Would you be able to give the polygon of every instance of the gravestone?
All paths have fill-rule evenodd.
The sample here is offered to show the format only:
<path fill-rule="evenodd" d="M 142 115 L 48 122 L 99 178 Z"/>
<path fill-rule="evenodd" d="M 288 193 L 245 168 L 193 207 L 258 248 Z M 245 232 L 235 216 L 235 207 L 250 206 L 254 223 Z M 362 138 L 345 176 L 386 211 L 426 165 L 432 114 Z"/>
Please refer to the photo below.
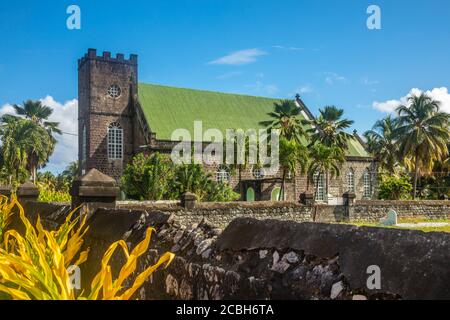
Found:
<path fill-rule="evenodd" d="M 187 210 L 191 210 L 194 209 L 196 204 L 197 198 L 195 194 L 188 192 L 187 192 L 181 195 L 181 206 Z"/>
<path fill-rule="evenodd" d="M 380 225 L 385 226 L 393 226 L 397 225 L 397 215 L 396 211 L 392 210 L 390 210 L 387 215 L 387 218 L 385 218 L 380 220 Z"/>

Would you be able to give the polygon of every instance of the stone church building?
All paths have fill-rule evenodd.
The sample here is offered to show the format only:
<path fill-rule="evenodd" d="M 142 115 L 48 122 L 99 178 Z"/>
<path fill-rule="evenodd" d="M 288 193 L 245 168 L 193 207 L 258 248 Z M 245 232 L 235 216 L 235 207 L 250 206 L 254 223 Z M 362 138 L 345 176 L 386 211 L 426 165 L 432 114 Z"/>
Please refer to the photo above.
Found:
<path fill-rule="evenodd" d="M 203 121 L 203 130 L 214 127 L 225 132 L 226 129 L 262 129 L 260 122 L 270 120 L 268 113 L 273 110 L 276 99 L 171 87 L 158 85 L 138 83 L 138 57 L 132 54 L 127 60 L 122 53 L 112 57 L 108 51 L 98 56 L 95 49 L 89 49 L 87 54 L 78 61 L 79 111 L 79 161 L 82 172 L 95 168 L 119 180 L 124 168 L 137 153 L 144 152 L 170 153 L 177 142 L 170 140 L 172 132 L 176 129 L 182 128 L 193 131 L 194 121 Z M 363 142 L 355 131 L 354 138 L 350 140 L 345 163 L 341 171 L 341 176 L 329 182 L 329 195 L 325 194 L 325 181 L 319 181 L 316 196 L 317 201 L 338 204 L 342 202 L 343 194 L 347 192 L 354 193 L 357 199 L 368 199 L 374 196 L 376 180 L 376 163 L 366 150 Z M 250 167 L 237 174 L 231 174 L 225 166 L 209 166 L 205 168 L 213 174 L 214 178 L 228 183 L 241 195 L 241 200 L 254 201 L 277 199 L 281 186 L 281 174 L 270 176 L 262 176 L 260 169 Z M 305 176 L 289 174 L 284 199 L 291 200 L 299 200 L 300 194 L 313 189 Z M 297 95 L 296 101 L 304 119 L 313 119 L 313 115 Z"/>

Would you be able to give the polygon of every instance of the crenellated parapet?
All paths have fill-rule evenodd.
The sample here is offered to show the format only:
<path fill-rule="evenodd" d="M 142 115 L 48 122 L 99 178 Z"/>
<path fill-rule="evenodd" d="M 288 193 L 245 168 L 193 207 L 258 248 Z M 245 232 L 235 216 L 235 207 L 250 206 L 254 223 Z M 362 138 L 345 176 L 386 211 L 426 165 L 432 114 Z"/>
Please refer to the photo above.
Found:
<path fill-rule="evenodd" d="M 88 49 L 88 52 L 82 58 L 78 60 L 78 65 L 79 69 L 86 61 L 92 60 L 101 61 L 112 63 L 116 63 L 127 64 L 134 66 L 136 66 L 138 62 L 138 56 L 135 54 L 130 54 L 129 59 L 126 59 L 124 54 L 120 53 L 117 53 L 115 57 L 112 57 L 111 52 L 107 51 L 103 51 L 102 55 L 97 55 L 97 50 L 95 49 Z"/>

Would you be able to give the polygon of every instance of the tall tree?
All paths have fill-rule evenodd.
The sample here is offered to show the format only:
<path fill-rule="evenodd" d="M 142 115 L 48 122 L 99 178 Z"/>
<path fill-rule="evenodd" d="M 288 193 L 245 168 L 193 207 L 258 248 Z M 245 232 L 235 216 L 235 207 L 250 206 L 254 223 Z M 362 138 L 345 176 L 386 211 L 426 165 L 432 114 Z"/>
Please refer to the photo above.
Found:
<path fill-rule="evenodd" d="M 368 150 L 371 153 L 377 158 L 381 169 L 391 174 L 393 173 L 398 162 L 398 146 L 394 134 L 396 127 L 396 120 L 390 115 L 376 122 L 372 129 L 364 133 L 367 142 Z"/>
<path fill-rule="evenodd" d="M 26 100 L 22 106 L 18 105 L 13 106 L 15 110 L 18 115 L 30 120 L 34 123 L 38 125 L 42 126 L 52 135 L 53 133 L 62 134 L 62 131 L 58 128 L 59 122 L 54 122 L 48 121 L 48 117 L 49 118 L 53 112 L 52 108 L 44 105 L 40 101 Z"/>
<path fill-rule="evenodd" d="M 0 132 L 2 137 L 3 153 L 3 159 L 5 164 L 13 175 L 17 183 L 20 181 L 20 174 L 25 169 L 29 171 L 34 182 L 36 182 L 37 169 L 45 165 L 54 149 L 54 142 L 46 130 L 42 127 L 29 120 L 15 117 L 8 115 L 4 115 L 1 119 L 1 125 Z"/>
<path fill-rule="evenodd" d="M 421 174 L 431 172 L 435 161 L 442 161 L 448 154 L 448 149 L 447 144 L 450 139 L 450 114 L 440 111 L 440 103 L 423 92 L 422 94 L 408 97 L 408 105 L 400 105 L 396 110 L 398 114 L 398 126 L 393 133 L 398 139 L 400 154 L 404 160 L 406 166 L 414 171 L 413 198 L 416 198 L 417 187 L 418 179 Z"/>
<path fill-rule="evenodd" d="M 21 119 L 25 119 L 31 122 L 36 128 L 28 133 L 35 136 L 31 139 L 37 140 L 37 145 L 27 148 L 28 152 L 27 157 L 27 168 L 30 172 L 33 182 L 36 182 L 36 171 L 47 163 L 50 156 L 53 153 L 56 142 L 53 134 L 62 134 L 61 130 L 58 127 L 59 123 L 48 121 L 48 119 L 51 115 L 53 111 L 50 107 L 43 105 L 40 101 L 26 100 L 22 106 L 18 105 L 14 105 L 14 109 L 19 117 L 15 116 L 8 116 L 10 122 L 11 121 Z M 44 129 L 48 137 L 44 136 Z"/>
<path fill-rule="evenodd" d="M 280 138 L 279 153 L 279 159 L 280 167 L 282 171 L 282 186 L 281 191 L 279 195 L 279 201 L 284 198 L 286 183 L 286 177 L 289 172 L 294 176 L 297 168 L 300 168 L 301 172 L 303 172 L 306 170 L 308 159 L 307 153 L 307 148 L 294 140 L 288 140 L 283 137 Z"/>
<path fill-rule="evenodd" d="M 345 150 L 347 147 L 347 142 L 352 136 L 344 131 L 350 127 L 354 123 L 352 120 L 342 119 L 344 112 L 345 111 L 334 106 L 325 106 L 324 109 L 320 110 L 320 115 L 316 119 L 312 120 L 312 127 L 308 131 L 311 135 L 311 145 L 318 143 L 328 147 L 336 146 Z"/>
<path fill-rule="evenodd" d="M 274 104 L 275 110 L 267 114 L 273 119 L 269 121 L 264 121 L 260 123 L 267 127 L 271 130 L 276 129 L 280 130 L 280 135 L 288 140 L 295 140 L 300 144 L 302 138 L 305 134 L 303 124 L 306 124 L 306 120 L 302 120 L 301 113 L 301 108 L 299 108 L 293 100 L 285 100 Z"/>
<path fill-rule="evenodd" d="M 315 193 L 318 189 L 318 184 L 324 173 L 326 178 L 325 185 L 326 194 L 328 197 L 329 189 L 329 182 L 330 178 L 336 177 L 340 177 L 340 169 L 342 165 L 345 161 L 345 156 L 341 147 L 335 146 L 330 147 L 320 143 L 316 143 L 310 147 L 310 156 L 311 160 L 307 170 L 309 179 L 313 181 L 315 180 Z"/>

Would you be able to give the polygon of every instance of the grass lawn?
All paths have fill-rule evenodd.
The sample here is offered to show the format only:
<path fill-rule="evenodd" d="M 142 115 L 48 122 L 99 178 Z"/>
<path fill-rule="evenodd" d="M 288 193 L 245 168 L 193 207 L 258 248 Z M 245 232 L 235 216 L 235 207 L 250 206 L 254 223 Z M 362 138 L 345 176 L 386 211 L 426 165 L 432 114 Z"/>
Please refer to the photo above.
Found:
<path fill-rule="evenodd" d="M 450 225 L 448 225 L 440 227 L 420 227 L 414 228 L 412 227 L 406 228 L 398 226 L 389 227 L 381 226 L 377 223 L 359 222 L 354 222 L 356 223 L 351 223 L 351 224 L 359 226 L 368 226 L 373 227 L 390 228 L 405 229 L 416 230 L 420 230 L 426 232 L 449 232 L 450 234 Z M 398 223 L 434 223 L 438 222 L 440 223 L 444 222 L 446 223 L 450 223 L 450 220 L 446 219 L 437 220 L 415 219 L 399 219 Z"/>

